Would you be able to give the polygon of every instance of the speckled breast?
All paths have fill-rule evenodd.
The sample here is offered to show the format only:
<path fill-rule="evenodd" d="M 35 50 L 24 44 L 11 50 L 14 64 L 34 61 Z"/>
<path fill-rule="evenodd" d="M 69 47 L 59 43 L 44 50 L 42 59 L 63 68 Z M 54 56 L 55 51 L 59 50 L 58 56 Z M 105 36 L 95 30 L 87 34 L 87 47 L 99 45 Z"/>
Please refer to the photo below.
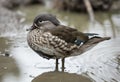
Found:
<path fill-rule="evenodd" d="M 58 57 L 59 58 L 64 57 L 61 53 L 56 51 L 53 46 L 50 45 L 50 40 L 52 40 L 52 39 L 49 33 L 47 32 L 45 32 L 45 33 L 40 30 L 37 29 L 30 31 L 27 36 L 27 41 L 29 46 L 36 52 L 43 52 L 41 53 L 38 53 L 39 55 L 44 57 L 47 58 L 49 58 L 44 56 L 45 53 L 46 54 L 48 55 L 46 56 L 54 56 L 51 58 L 55 58 Z M 42 53 L 43 53 L 44 53 L 43 55 Z"/>

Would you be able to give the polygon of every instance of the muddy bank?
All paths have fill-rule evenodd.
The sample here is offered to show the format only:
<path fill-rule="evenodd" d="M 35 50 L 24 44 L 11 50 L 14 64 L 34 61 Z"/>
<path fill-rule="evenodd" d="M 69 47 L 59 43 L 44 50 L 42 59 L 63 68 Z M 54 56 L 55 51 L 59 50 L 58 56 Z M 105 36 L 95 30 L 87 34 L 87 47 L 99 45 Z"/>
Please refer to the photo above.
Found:
<path fill-rule="evenodd" d="M 43 0 L 1 0 L 0 3 L 1 5 L 7 8 L 12 9 L 16 8 L 16 7 L 28 5 L 33 4 L 43 4 Z"/>
<path fill-rule="evenodd" d="M 74 11 L 83 11 L 81 12 L 86 11 L 86 7 L 84 1 L 82 0 L 54 0 L 54 7 L 61 10 Z M 120 2 L 119 0 L 90 0 L 91 5 L 94 11 L 104 11 L 113 10 L 120 9 L 120 5 L 119 7 Z M 117 4 L 118 2 L 119 4 Z"/>
<path fill-rule="evenodd" d="M 34 82 L 92 82 L 92 80 L 90 80 L 90 79 L 86 77 L 81 75 L 74 74 L 70 73 L 72 74 L 65 72 L 47 72 L 45 73 L 44 73 L 36 77 L 31 81 Z"/>
<path fill-rule="evenodd" d="M 12 73 L 13 77 L 17 78 L 19 75 L 19 70 L 16 64 L 14 59 L 11 57 L 0 56 L 0 82 L 3 82 L 3 78 L 8 75 L 8 77 L 10 73 L 11 75 Z M 8 82 L 7 78 L 6 81 L 7 82 Z"/>

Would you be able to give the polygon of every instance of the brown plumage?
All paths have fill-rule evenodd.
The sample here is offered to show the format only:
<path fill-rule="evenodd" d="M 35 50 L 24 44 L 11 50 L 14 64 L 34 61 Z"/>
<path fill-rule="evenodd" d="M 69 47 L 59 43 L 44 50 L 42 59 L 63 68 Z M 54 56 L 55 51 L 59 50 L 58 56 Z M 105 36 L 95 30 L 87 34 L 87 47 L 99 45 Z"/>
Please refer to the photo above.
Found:
<path fill-rule="evenodd" d="M 55 16 L 47 14 L 43 14 L 38 16 L 34 19 L 33 26 L 31 27 L 27 37 L 27 40 L 30 47 L 41 56 L 44 58 L 50 59 L 51 58 L 56 59 L 56 70 L 58 70 L 58 59 L 62 58 L 62 71 L 64 71 L 64 58 L 69 56 L 73 55 L 74 51 L 78 51 L 81 45 L 81 42 L 83 42 L 82 46 L 84 47 L 83 45 L 87 42 L 89 42 L 89 36 L 88 38 L 89 33 L 86 34 L 78 31 L 77 29 L 72 28 L 62 25 L 61 26 L 58 20 L 57 20 Z M 75 43 L 78 41 L 80 41 L 80 43 L 78 44 Z M 97 35 L 95 34 L 90 34 L 93 35 Z"/>

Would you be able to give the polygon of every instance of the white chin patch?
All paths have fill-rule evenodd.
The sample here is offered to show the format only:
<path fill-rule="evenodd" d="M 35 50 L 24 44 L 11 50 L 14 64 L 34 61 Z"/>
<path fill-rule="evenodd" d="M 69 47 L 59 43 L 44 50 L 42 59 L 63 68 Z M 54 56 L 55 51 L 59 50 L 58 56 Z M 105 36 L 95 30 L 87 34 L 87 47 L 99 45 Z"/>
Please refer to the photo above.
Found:
<path fill-rule="evenodd" d="M 37 27 L 38 27 L 37 24 L 34 23 L 34 26 Z"/>

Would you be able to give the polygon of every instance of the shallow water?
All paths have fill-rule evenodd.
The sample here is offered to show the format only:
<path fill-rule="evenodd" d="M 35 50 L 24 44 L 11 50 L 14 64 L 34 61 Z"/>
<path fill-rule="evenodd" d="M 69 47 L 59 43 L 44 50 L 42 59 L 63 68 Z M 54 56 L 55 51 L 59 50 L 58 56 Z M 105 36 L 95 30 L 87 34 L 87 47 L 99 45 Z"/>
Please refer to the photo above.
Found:
<path fill-rule="evenodd" d="M 54 11 L 40 6 L 33 6 L 29 7 L 21 7 L 20 10 L 21 11 L 26 14 L 25 19 L 26 17 L 26 21 L 25 24 L 27 25 L 16 32 L 13 35 L 11 31 L 9 35 L 5 30 L 5 33 L 0 35 L 0 52 L 3 56 L 6 52 L 10 54 L 10 57 L 6 57 L 10 59 L 11 59 L 13 67 L 9 67 L 8 64 L 5 66 L 1 66 L 0 71 L 6 71 L 2 73 L 0 73 L 0 82 L 29 82 L 39 75 L 40 77 L 42 73 L 50 74 L 47 72 L 54 71 L 55 64 L 55 60 L 47 60 L 39 56 L 33 51 L 28 47 L 26 40 L 27 33 L 25 29 L 29 27 L 32 23 L 31 23 L 34 17 L 38 14 L 42 12 L 49 12 L 55 14 L 62 22 L 62 24 L 68 25 L 76 28 L 83 32 L 92 32 L 100 34 L 100 36 L 109 36 L 113 38 L 109 41 L 105 41 L 100 43 L 95 47 L 91 50 L 79 56 L 66 58 L 65 66 L 66 66 L 65 72 L 68 72 L 68 75 L 71 75 L 73 73 L 80 77 L 81 74 L 87 76 L 96 82 L 120 82 L 120 32 L 120 13 L 118 12 L 112 12 L 107 13 L 105 12 L 101 12 L 95 13 L 95 16 L 96 20 L 94 24 L 90 22 L 87 14 L 82 13 L 78 13 L 62 12 L 55 10 Z M 1 60 L 0 64 L 3 64 L 10 61 L 6 59 L 7 60 Z M 61 67 L 61 62 L 59 61 L 60 63 L 59 67 L 60 65 Z M 17 71 L 13 71 L 15 68 Z M 2 55 L 0 58 L 4 59 L 2 57 Z M 17 75 L 13 74 L 15 72 Z M 5 70 L 9 70 L 9 72 L 7 71 Z M 66 78 L 70 79 L 69 77 Z M 13 30 L 15 29 L 14 27 Z M 57 77 L 56 73 L 55 74 Z"/>

